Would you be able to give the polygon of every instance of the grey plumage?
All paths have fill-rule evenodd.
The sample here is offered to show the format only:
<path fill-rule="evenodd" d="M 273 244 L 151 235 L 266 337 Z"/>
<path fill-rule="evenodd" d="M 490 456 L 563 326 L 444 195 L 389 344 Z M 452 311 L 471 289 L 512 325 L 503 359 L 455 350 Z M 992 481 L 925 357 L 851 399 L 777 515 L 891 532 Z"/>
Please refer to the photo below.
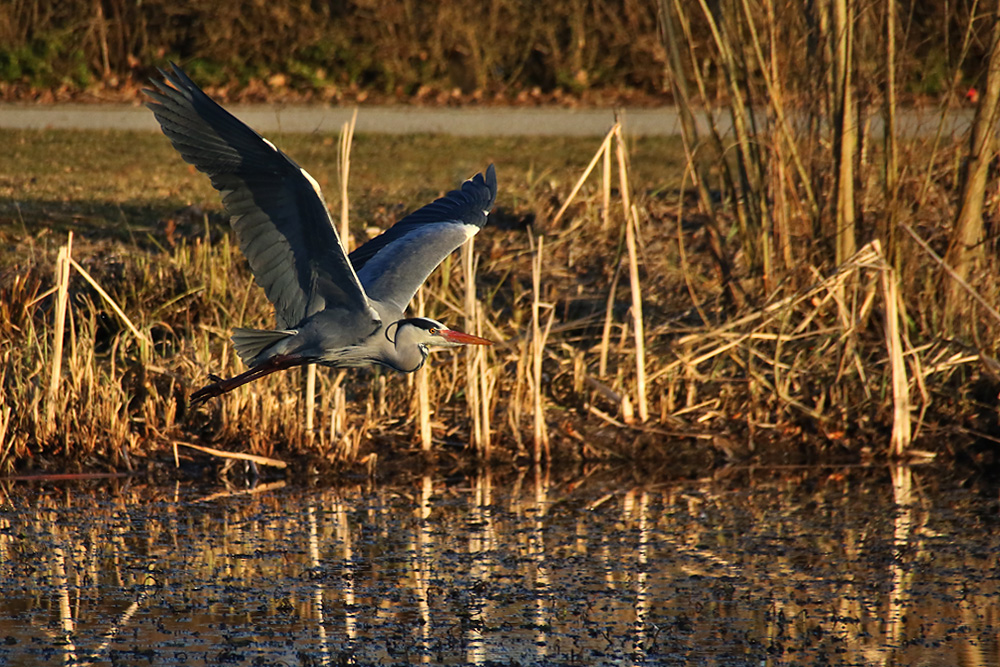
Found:
<path fill-rule="evenodd" d="M 230 380 L 217 379 L 191 397 L 196 402 L 218 395 L 271 372 L 313 362 L 336 366 L 379 364 L 410 372 L 423 363 L 429 345 L 489 344 L 483 339 L 453 331 L 434 321 L 403 316 L 408 303 L 436 265 L 484 226 L 498 189 L 493 165 L 454 191 L 406 217 L 350 254 L 345 254 L 316 181 L 293 160 L 208 97 L 180 68 L 175 65 L 145 93 L 153 100 L 147 104 L 181 157 L 208 175 L 220 195 L 242 250 L 258 283 L 275 309 L 276 329 L 236 329 L 232 337 L 238 354 L 252 369 Z M 384 335 L 395 324 L 395 338 Z"/>

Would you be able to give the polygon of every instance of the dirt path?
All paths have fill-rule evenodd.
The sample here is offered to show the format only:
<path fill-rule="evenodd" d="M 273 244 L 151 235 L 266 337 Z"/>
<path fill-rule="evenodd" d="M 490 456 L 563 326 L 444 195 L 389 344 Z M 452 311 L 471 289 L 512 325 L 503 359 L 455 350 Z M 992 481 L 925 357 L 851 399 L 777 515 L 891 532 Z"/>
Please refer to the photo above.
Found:
<path fill-rule="evenodd" d="M 521 108 L 466 108 L 362 107 L 358 113 L 357 132 L 399 134 L 440 133 L 462 136 L 602 136 L 614 122 L 614 110 L 608 109 Z M 143 107 L 119 105 L 86 105 L 72 104 L 51 106 L 0 104 L 0 129 L 85 129 L 156 130 L 157 126 L 151 113 Z M 233 105 L 230 110 L 261 133 L 335 133 L 351 117 L 352 109 L 314 106 L 273 107 L 261 105 L 247 106 Z M 676 108 L 626 109 L 623 116 L 626 132 L 641 136 L 667 136 L 679 134 L 681 128 Z M 936 132 L 939 118 L 937 109 L 903 111 L 900 115 L 900 127 L 903 135 L 928 135 Z M 972 109 L 960 109 L 951 114 L 945 128 L 945 134 L 966 132 L 972 117 Z M 872 131 L 875 136 L 882 134 L 880 118 L 872 118 Z M 728 129 L 728 116 L 723 114 L 720 121 L 723 131 Z M 702 113 L 699 123 L 705 128 L 705 117 Z"/>

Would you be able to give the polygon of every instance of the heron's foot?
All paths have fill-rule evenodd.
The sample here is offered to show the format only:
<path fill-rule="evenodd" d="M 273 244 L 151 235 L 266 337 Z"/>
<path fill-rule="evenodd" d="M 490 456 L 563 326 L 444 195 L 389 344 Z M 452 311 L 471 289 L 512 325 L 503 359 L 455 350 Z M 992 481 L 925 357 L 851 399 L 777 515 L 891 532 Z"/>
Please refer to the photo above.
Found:
<path fill-rule="evenodd" d="M 231 378 L 222 378 L 213 374 L 209 374 L 209 378 L 213 381 L 192 394 L 189 401 L 191 407 L 196 406 L 210 399 L 229 392 L 243 385 L 275 372 L 308 363 L 308 360 L 298 356 L 276 355 L 263 363 Z"/>
<path fill-rule="evenodd" d="M 189 399 L 190 406 L 194 407 L 211 399 L 217 397 L 230 391 L 235 387 L 232 383 L 233 378 L 223 378 L 214 374 L 209 374 L 209 378 L 212 382 L 193 393 Z"/>

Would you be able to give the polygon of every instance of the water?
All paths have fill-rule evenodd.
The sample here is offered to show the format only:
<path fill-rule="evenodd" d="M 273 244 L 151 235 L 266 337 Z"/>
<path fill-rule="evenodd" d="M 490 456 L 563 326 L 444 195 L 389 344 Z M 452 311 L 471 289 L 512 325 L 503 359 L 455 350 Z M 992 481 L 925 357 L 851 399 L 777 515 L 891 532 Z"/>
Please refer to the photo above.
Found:
<path fill-rule="evenodd" d="M 528 469 L 453 479 L 430 475 L 390 484 L 365 483 L 329 488 L 277 484 L 237 490 L 150 487 L 137 480 L 93 483 L 9 484 L 0 488 L 0 665 L 337 665 L 341 664 L 612 665 L 998 665 L 1000 525 L 996 492 L 964 488 L 931 469 L 892 468 L 740 470 L 696 480 L 668 481 L 580 468 L 560 474 Z"/>

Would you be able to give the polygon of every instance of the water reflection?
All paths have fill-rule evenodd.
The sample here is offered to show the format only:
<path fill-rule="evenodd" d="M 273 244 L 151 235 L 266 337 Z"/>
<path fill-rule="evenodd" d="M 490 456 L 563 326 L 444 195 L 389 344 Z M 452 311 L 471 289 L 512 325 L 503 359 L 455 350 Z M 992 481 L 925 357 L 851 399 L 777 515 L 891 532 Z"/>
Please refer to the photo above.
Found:
<path fill-rule="evenodd" d="M 558 475 L 540 467 L 497 473 L 486 469 L 461 480 L 428 475 L 395 485 L 360 485 L 319 490 L 274 486 L 243 492 L 202 493 L 179 485 L 169 490 L 138 485 L 5 487 L 0 522 L 0 664 L 304 664 L 694 664 L 698 665 L 919 664 L 998 665 L 998 562 L 1000 551 L 996 498 L 952 487 L 928 472 L 898 466 L 884 469 L 743 471 L 714 479 L 674 482 L 611 478 L 589 469 Z"/>

